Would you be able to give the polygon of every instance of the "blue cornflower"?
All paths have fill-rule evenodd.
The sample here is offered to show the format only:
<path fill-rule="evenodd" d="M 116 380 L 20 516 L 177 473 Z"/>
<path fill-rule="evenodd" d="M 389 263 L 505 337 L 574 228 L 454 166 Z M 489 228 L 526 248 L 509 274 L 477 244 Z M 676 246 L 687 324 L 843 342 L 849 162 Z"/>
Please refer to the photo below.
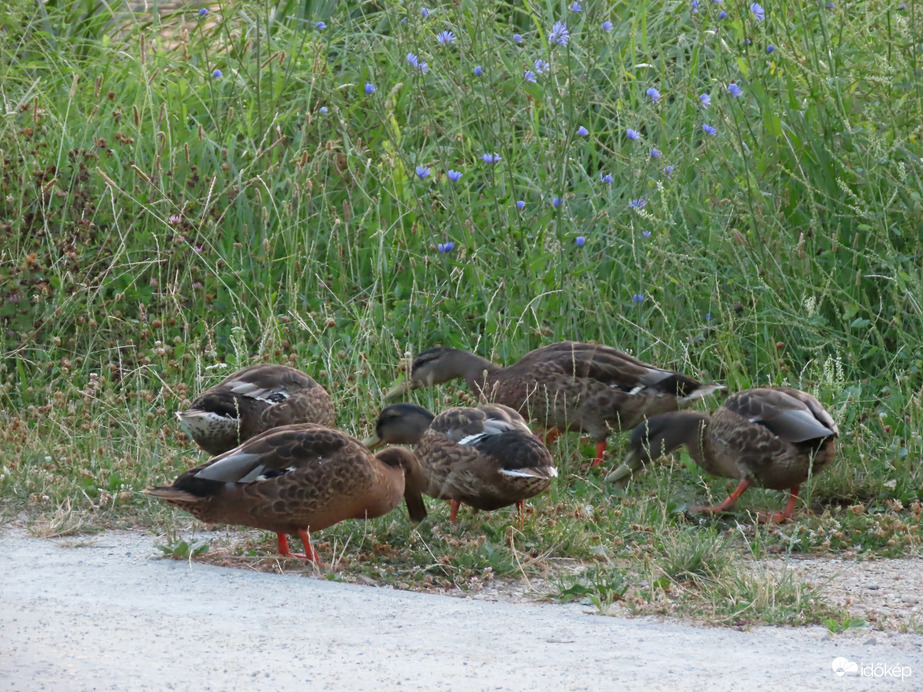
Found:
<path fill-rule="evenodd" d="M 456 37 L 453 32 L 448 30 L 445 30 L 437 34 L 437 39 L 439 43 L 445 45 L 454 43 L 456 41 Z"/>
<path fill-rule="evenodd" d="M 773 45 L 769 45 L 768 47 L 767 45 L 766 51 L 767 53 L 771 53 L 775 51 L 775 47 Z"/>
<path fill-rule="evenodd" d="M 483 72 L 482 66 L 479 65 L 475 67 L 473 71 L 475 76 L 481 76 Z"/>
<path fill-rule="evenodd" d="M 660 151 L 656 148 L 652 148 L 649 150 L 649 154 L 652 159 L 660 159 L 662 155 Z"/>
<path fill-rule="evenodd" d="M 430 173 L 430 168 L 424 165 L 416 166 L 415 171 L 418 177 L 422 179 L 426 178 Z"/>
<path fill-rule="evenodd" d="M 629 206 L 632 208 L 642 209 L 646 207 L 646 200 L 642 198 L 638 198 L 630 201 Z"/>
<path fill-rule="evenodd" d="M 612 22 L 607 20 L 601 24 L 601 28 L 605 33 L 609 33 L 613 30 L 614 26 Z"/>
<path fill-rule="evenodd" d="M 553 26 L 550 34 L 549 35 L 549 45 L 555 43 L 562 46 L 566 46 L 570 37 L 566 22 L 557 21 Z"/>
<path fill-rule="evenodd" d="M 702 124 L 702 130 L 706 133 L 713 136 L 717 135 L 717 129 L 712 126 L 708 124 Z"/>
<path fill-rule="evenodd" d="M 516 200 L 516 205 L 517 209 L 522 210 L 524 209 L 525 205 L 525 201 L 523 200 L 518 200 L 517 202 Z"/>
<path fill-rule="evenodd" d="M 580 126 L 579 128 L 578 126 L 577 134 L 582 137 L 584 137 L 588 136 L 589 132 L 584 126 Z"/>
<path fill-rule="evenodd" d="M 661 93 L 654 87 L 650 87 L 645 92 L 648 97 L 650 97 L 653 102 L 658 102 L 661 97 Z"/>
<path fill-rule="evenodd" d="M 670 165 L 664 167 L 663 172 L 664 176 L 668 178 L 672 176 L 672 174 L 674 171 L 674 166 Z"/>
<path fill-rule="evenodd" d="M 710 96 L 706 93 L 700 94 L 700 101 L 703 107 L 706 108 L 711 105 L 711 101 Z"/>
<path fill-rule="evenodd" d="M 449 169 L 447 172 L 447 176 L 449 180 L 453 182 L 457 182 L 463 175 L 462 173 L 453 169 Z"/>
<path fill-rule="evenodd" d="M 318 21 L 315 25 L 315 26 L 318 31 L 322 31 L 326 29 L 327 26 L 325 22 L 321 21 Z"/>
<path fill-rule="evenodd" d="M 521 34 L 517 33 L 516 32 L 513 36 L 513 40 L 517 45 L 522 43 L 523 42 L 523 38 Z"/>
<path fill-rule="evenodd" d="M 412 66 L 416 68 L 419 66 L 419 60 L 417 55 L 411 52 L 409 52 L 406 57 L 408 63 Z"/>
<path fill-rule="evenodd" d="M 751 12 L 753 13 L 757 21 L 762 21 L 765 17 L 765 11 L 763 7 L 757 3 L 752 3 L 750 7 Z"/>
<path fill-rule="evenodd" d="M 501 157 L 497 154 L 486 153 L 481 156 L 481 160 L 487 163 L 497 163 L 501 161 Z"/>
<path fill-rule="evenodd" d="M 648 230 L 644 230 L 643 232 L 642 230 L 642 236 L 645 238 L 650 238 L 652 234 L 652 232 Z"/>
<path fill-rule="evenodd" d="M 216 79 L 220 79 L 224 76 L 221 70 L 216 68 L 212 73 L 214 78 Z"/>
<path fill-rule="evenodd" d="M 626 132 L 626 136 L 631 140 L 639 140 L 641 136 L 639 132 L 633 129 L 628 128 Z"/>
<path fill-rule="evenodd" d="M 207 8 L 204 8 L 204 7 L 199 10 L 198 15 L 201 17 L 207 16 L 208 12 Z"/>
<path fill-rule="evenodd" d="M 573 1 L 569 8 L 571 12 L 578 13 L 582 11 L 582 7 L 577 0 Z"/>
<path fill-rule="evenodd" d="M 719 14 L 719 19 L 723 19 L 727 17 L 727 12 L 722 10 Z"/>
<path fill-rule="evenodd" d="M 327 115 L 328 113 L 328 109 L 326 106 L 322 106 L 319 110 L 320 114 L 323 115 Z"/>
<path fill-rule="evenodd" d="M 633 302 L 640 303 L 644 300 L 644 296 L 641 294 L 635 293 L 637 294 L 633 294 L 632 298 Z"/>
<path fill-rule="evenodd" d="M 525 81 L 533 83 L 537 81 L 535 72 L 531 70 L 527 70 L 524 74 Z"/>
<path fill-rule="evenodd" d="M 555 208 L 559 208 L 563 200 L 559 197 L 554 197 L 552 200 L 552 206 Z"/>
<path fill-rule="evenodd" d="M 364 89 L 365 93 L 368 94 L 373 94 L 377 90 L 375 86 L 370 83 L 366 83 Z"/>
<path fill-rule="evenodd" d="M 440 243 L 436 246 L 439 253 L 446 253 L 451 252 L 454 248 L 454 242 L 450 241 L 444 243 Z"/>
<path fill-rule="evenodd" d="M 543 74 L 548 68 L 548 63 L 540 58 L 535 60 L 533 67 L 534 71 L 538 74 Z"/>
<path fill-rule="evenodd" d="M 742 95 L 742 89 L 735 83 L 730 83 L 727 88 L 728 93 L 735 98 L 740 98 Z"/>
<path fill-rule="evenodd" d="M 422 9 L 421 7 L 421 16 L 424 18 L 428 17 L 429 13 L 429 11 L 427 8 L 423 7 Z"/>
<path fill-rule="evenodd" d="M 607 184 L 611 184 L 614 180 L 613 176 L 609 173 L 601 173 L 599 177 L 601 182 Z"/>
<path fill-rule="evenodd" d="M 575 240 L 575 243 L 577 247 L 582 247 L 585 245 L 586 239 L 584 236 L 577 236 Z"/>

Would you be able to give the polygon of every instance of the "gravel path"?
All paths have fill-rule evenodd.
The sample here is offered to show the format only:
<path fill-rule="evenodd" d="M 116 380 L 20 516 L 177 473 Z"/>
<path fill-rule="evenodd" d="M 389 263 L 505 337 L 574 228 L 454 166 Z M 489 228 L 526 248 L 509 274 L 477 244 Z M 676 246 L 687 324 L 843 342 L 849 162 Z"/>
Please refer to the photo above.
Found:
<path fill-rule="evenodd" d="M 110 532 L 88 539 L 39 540 L 21 530 L 7 528 L 0 532 L 0 687 L 5 690 L 254 690 L 379 690 L 384 689 L 427 690 L 606 689 L 741 690 L 764 689 L 835 690 L 923 689 L 923 636 L 902 634 L 829 635 L 824 629 L 756 628 L 750 631 L 697 627 L 645 618 L 627 619 L 594 615 L 581 606 L 498 603 L 345 584 L 293 574 L 280 575 L 153 558 L 155 538 L 143 533 Z M 838 678 L 831 665 L 839 657 L 859 665 L 857 673 Z"/>

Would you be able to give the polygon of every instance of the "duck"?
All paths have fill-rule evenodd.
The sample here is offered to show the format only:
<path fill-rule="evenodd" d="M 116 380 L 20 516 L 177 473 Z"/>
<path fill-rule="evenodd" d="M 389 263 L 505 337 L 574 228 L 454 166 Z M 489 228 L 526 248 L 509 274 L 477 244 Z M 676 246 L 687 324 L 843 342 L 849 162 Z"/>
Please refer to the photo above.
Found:
<path fill-rule="evenodd" d="M 792 519 L 801 483 L 827 468 L 834 459 L 839 431 L 833 419 L 816 398 L 805 392 L 789 387 L 767 387 L 744 390 L 733 394 L 711 415 L 695 411 L 677 411 L 650 417 L 633 431 L 630 438 L 630 450 L 622 465 L 606 476 L 605 482 L 623 484 L 644 464 L 667 454 L 685 444 L 694 461 L 709 474 L 739 480 L 739 484 L 726 500 L 717 505 L 690 508 L 690 512 L 717 513 L 730 510 L 749 487 L 789 490 L 789 501 L 781 512 L 758 514 L 760 522 L 779 523 Z"/>
<path fill-rule="evenodd" d="M 390 447 L 374 454 L 356 439 L 342 432 L 313 424 L 296 424 L 273 428 L 248 440 L 238 447 L 180 475 L 171 485 L 144 489 L 144 493 L 188 512 L 203 522 L 241 525 L 276 532 L 279 555 L 292 557 L 286 535 L 298 535 L 304 546 L 305 554 L 296 556 L 320 565 L 319 557 L 311 545 L 309 532 L 321 530 L 347 519 L 370 519 L 389 513 L 404 497 L 411 520 L 421 522 L 427 515 L 422 496 L 424 481 L 418 457 L 405 447 Z"/>
<path fill-rule="evenodd" d="M 510 407 L 497 404 L 484 404 L 477 407 L 452 407 L 436 415 L 421 406 L 409 403 L 399 403 L 385 407 L 379 415 L 373 435 L 363 442 L 373 448 L 380 444 L 416 444 L 416 451 L 426 483 L 424 494 L 449 501 L 451 505 L 450 521 L 455 522 L 459 506 L 463 504 L 482 510 L 489 511 L 516 504 L 522 528 L 525 500 L 545 491 L 557 475 L 552 455 L 541 439 L 532 433 L 522 416 Z"/>
<path fill-rule="evenodd" d="M 609 433 L 633 429 L 648 416 L 677 409 L 680 404 L 725 388 L 721 385 L 701 383 L 686 375 L 650 365 L 609 346 L 571 341 L 564 341 L 533 350 L 512 366 L 504 367 L 475 354 L 454 348 L 441 346 L 424 350 L 413 360 L 409 377 L 384 395 L 385 402 L 390 401 L 417 387 L 437 385 L 457 378 L 464 379 L 473 393 L 482 400 L 505 405 L 546 428 L 545 443 L 550 445 L 562 431 L 577 431 L 589 434 L 597 443 L 593 466 L 602 463 Z"/>
<path fill-rule="evenodd" d="M 224 380 L 200 394 L 187 409 L 176 413 L 182 427 L 204 451 L 214 456 L 230 450 L 256 435 L 275 427 L 299 423 L 312 423 L 332 428 L 334 424 L 334 407 L 328 392 L 306 373 L 288 366 L 273 364 L 260 364 L 248 367 L 232 374 Z"/>

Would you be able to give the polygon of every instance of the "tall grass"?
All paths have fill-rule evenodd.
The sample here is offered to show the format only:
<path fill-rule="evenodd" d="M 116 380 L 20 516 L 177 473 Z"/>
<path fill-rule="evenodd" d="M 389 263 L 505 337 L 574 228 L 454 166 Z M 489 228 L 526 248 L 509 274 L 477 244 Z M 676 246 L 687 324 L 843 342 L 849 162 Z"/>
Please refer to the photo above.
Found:
<path fill-rule="evenodd" d="M 508 362 L 554 339 L 600 340 L 646 359 L 737 388 L 786 382 L 816 393 L 833 412 L 844 434 L 840 463 L 814 484 L 814 505 L 866 503 L 871 510 L 890 498 L 908 505 L 923 496 L 920 347 L 923 337 L 923 201 L 921 197 L 921 20 L 913 3 L 766 3 L 762 22 L 745 2 L 584 3 L 579 13 L 560 3 L 461 2 L 441 4 L 249 2 L 150 14 L 107 3 L 61 0 L 0 7 L 0 157 L 0 414 L 4 504 L 80 502 L 146 511 L 132 492 L 189 465 L 192 454 L 170 418 L 182 401 L 233 368 L 255 359 L 298 364 L 330 387 L 343 429 L 362 432 L 406 354 L 442 342 Z M 570 440 L 561 448 L 561 465 L 591 480 L 564 479 L 552 502 L 608 503 Z M 669 482 L 649 481 L 681 502 L 695 494 L 698 476 L 681 465 Z M 457 401 L 456 391 L 421 394 L 431 407 Z M 548 41 L 555 21 L 567 22 L 567 45 Z M 436 35 L 448 29 L 457 39 L 443 46 Z"/>

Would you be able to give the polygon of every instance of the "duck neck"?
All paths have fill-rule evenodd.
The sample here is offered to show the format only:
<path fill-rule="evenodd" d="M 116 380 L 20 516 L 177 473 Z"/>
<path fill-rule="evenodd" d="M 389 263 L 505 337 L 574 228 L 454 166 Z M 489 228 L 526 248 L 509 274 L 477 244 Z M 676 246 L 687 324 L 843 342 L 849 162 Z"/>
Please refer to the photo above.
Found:
<path fill-rule="evenodd" d="M 472 353 L 465 353 L 462 365 L 463 369 L 462 376 L 473 393 L 479 395 L 486 390 L 487 383 L 497 374 L 503 370 L 503 367 L 498 365 L 487 359 Z"/>

